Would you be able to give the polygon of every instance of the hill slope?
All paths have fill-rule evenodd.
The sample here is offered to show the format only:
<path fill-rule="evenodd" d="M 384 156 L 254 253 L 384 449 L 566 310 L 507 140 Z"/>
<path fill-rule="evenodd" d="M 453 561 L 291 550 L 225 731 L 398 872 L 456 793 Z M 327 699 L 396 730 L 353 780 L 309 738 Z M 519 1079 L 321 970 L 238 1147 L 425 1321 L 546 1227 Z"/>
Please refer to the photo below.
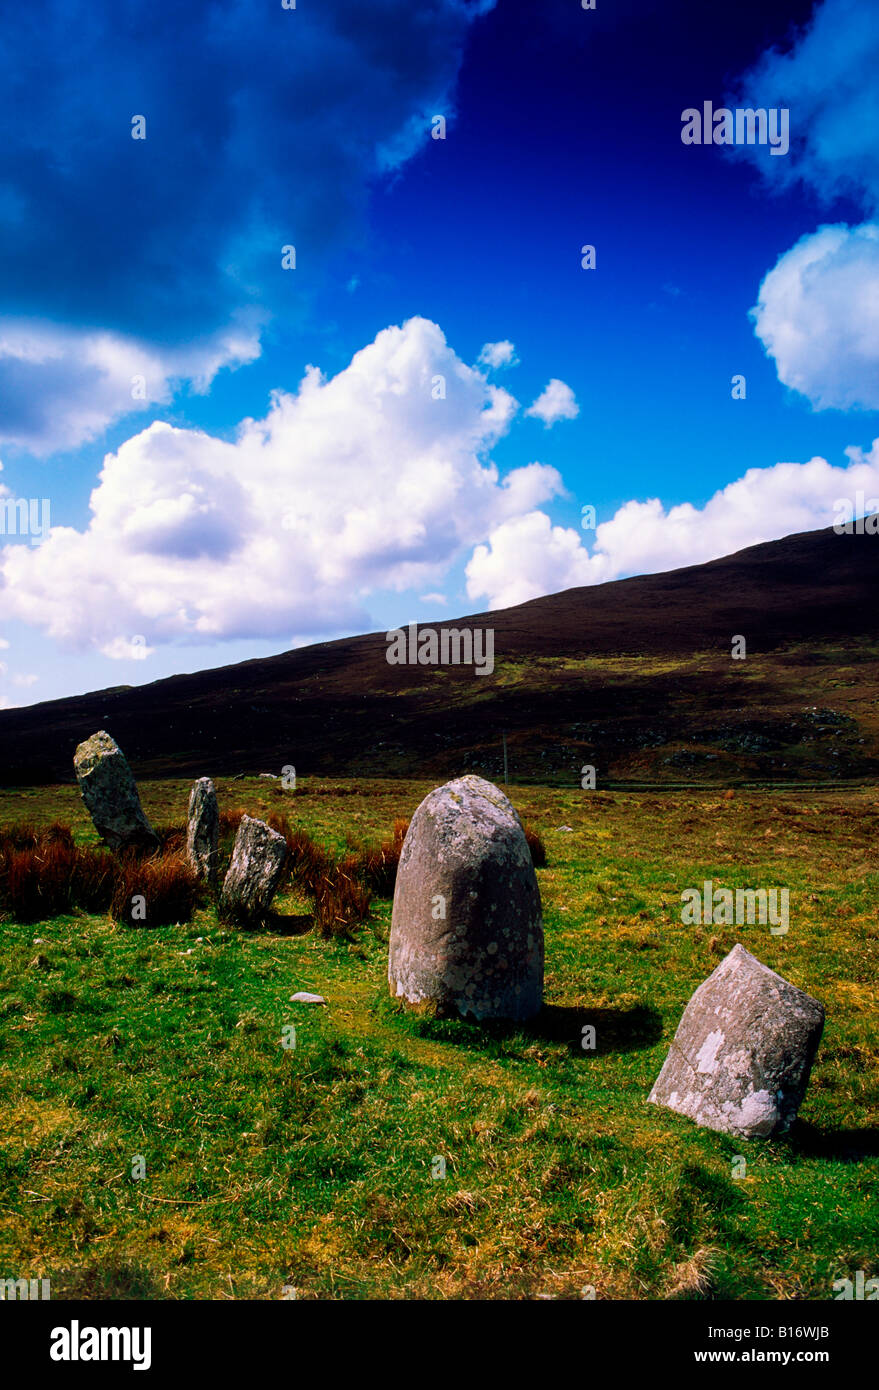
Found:
<path fill-rule="evenodd" d="M 471 769 L 496 778 L 502 771 L 501 734 L 508 734 L 511 779 L 579 780 L 581 765 L 595 764 L 600 779 L 688 780 L 876 778 L 879 767 L 879 540 L 871 536 L 838 536 L 830 529 L 755 546 L 723 559 L 666 573 L 565 591 L 504 610 L 443 621 L 444 626 L 494 629 L 494 674 L 477 676 L 471 666 L 390 666 L 384 632 L 348 638 L 237 665 L 0 713 L 0 782 L 10 786 L 72 779 L 72 753 L 79 740 L 104 727 L 119 741 L 140 776 L 203 775 L 280 770 L 291 763 L 299 775 L 440 777 Z M 740 634 L 747 640 L 747 659 L 731 660 L 732 638 Z"/>

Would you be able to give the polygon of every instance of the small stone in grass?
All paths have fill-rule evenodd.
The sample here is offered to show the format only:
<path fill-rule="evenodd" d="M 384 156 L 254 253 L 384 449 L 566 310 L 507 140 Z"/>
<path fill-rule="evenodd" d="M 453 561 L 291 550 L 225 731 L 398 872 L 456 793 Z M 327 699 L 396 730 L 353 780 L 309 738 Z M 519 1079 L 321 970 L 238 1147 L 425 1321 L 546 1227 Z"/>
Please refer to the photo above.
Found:
<path fill-rule="evenodd" d="M 291 1002 L 297 1002 L 309 1004 L 326 1004 L 326 1000 L 320 995 L 303 991 L 301 991 L 291 996 Z"/>

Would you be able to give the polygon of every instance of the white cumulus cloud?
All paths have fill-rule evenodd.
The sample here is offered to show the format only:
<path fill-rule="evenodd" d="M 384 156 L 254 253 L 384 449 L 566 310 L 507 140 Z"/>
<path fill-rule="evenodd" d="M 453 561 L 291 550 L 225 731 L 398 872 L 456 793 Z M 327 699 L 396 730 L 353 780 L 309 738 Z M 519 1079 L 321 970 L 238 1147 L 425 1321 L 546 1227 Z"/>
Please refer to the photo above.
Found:
<path fill-rule="evenodd" d="M 359 630 L 370 625 L 365 599 L 378 590 L 426 592 L 443 580 L 451 564 L 510 517 L 533 509 L 565 491 L 557 470 L 535 462 L 502 478 L 487 454 L 517 413 L 515 400 L 454 354 L 436 323 L 417 317 L 384 330 L 331 380 L 310 366 L 295 394 L 276 392 L 265 419 L 243 421 L 234 442 L 157 421 L 107 456 L 90 501 L 91 522 L 85 531 L 57 525 L 39 548 L 10 546 L 0 552 L 3 615 L 40 627 L 61 641 L 123 658 L 158 644 Z M 446 399 L 434 399 L 433 382 L 437 374 L 446 378 Z"/>
<path fill-rule="evenodd" d="M 417 318 L 383 330 L 332 379 L 309 366 L 295 393 L 276 391 L 265 418 L 243 420 L 233 440 L 156 421 L 107 455 L 90 501 L 91 521 L 84 530 L 55 525 L 42 545 L 0 547 L 0 609 L 5 617 L 42 629 L 59 642 L 121 659 L 146 658 L 159 645 L 251 638 L 309 641 L 313 634 L 369 629 L 369 597 L 380 593 L 413 591 L 438 606 L 453 566 L 466 558 L 467 597 L 499 608 L 553 591 L 702 562 L 758 542 L 834 524 L 839 498 L 879 498 L 879 440 L 867 451 L 851 447 L 845 467 L 820 459 L 750 469 L 699 507 L 686 503 L 667 508 L 658 498 L 630 499 L 592 533 L 554 524 L 543 507 L 566 492 L 556 469 L 534 461 L 501 477 L 490 452 L 519 409 L 512 396 L 457 356 L 435 322 Z M 435 399 L 436 376 L 446 379 L 445 398 Z"/>
<path fill-rule="evenodd" d="M 260 355 L 257 316 L 189 346 L 165 349 L 105 331 L 71 328 L 44 321 L 0 319 L 0 396 L 5 404 L 0 419 L 0 443 L 19 446 L 38 456 L 76 447 L 99 436 L 114 421 L 136 411 L 167 403 L 181 384 L 187 383 L 199 394 L 207 391 L 220 368 L 244 365 Z"/>
<path fill-rule="evenodd" d="M 569 385 L 553 377 L 543 391 L 525 413 L 529 416 L 541 419 L 546 427 L 550 427 L 560 420 L 576 418 L 579 413 L 579 408 L 573 391 Z"/>
<path fill-rule="evenodd" d="M 508 340 L 502 340 L 497 342 L 488 342 L 482 346 L 478 359 L 479 363 L 493 369 L 517 365 L 519 361 L 516 357 L 514 344 Z"/>
<path fill-rule="evenodd" d="M 502 523 L 492 531 L 488 544 L 476 547 L 466 569 L 468 595 L 472 598 L 488 596 L 490 608 L 500 608 L 520 603 L 537 596 L 595 582 L 593 562 L 575 530 L 553 525 L 547 513 L 535 510 Z"/>
<path fill-rule="evenodd" d="M 577 531 L 552 526 L 547 515 L 539 510 L 507 520 L 492 531 L 486 544 L 478 545 L 467 568 L 467 592 L 471 599 L 487 599 L 489 608 L 502 607 L 566 588 L 600 583 L 629 575 L 660 572 L 708 561 L 758 543 L 791 534 L 828 527 L 845 518 L 837 503 L 847 498 L 855 509 L 859 493 L 866 503 L 879 497 L 879 438 L 868 452 L 855 447 L 847 449 L 848 465 L 840 468 L 817 456 L 804 464 L 783 462 L 770 467 L 749 469 L 743 476 L 714 494 L 701 509 L 688 503 L 666 508 L 659 499 L 626 501 L 609 520 L 598 525 L 591 553 Z"/>
<path fill-rule="evenodd" d="M 876 157 L 876 132 L 879 121 L 879 86 L 875 80 L 879 58 L 879 7 L 863 0 L 825 0 L 815 6 L 809 21 L 798 33 L 793 45 L 768 48 L 741 81 L 734 104 L 753 107 L 766 106 L 787 107 L 791 113 L 791 149 L 787 157 L 767 159 L 759 146 L 733 146 L 729 151 L 735 157 L 754 160 L 770 180 L 788 186 L 800 181 L 828 202 L 841 195 L 858 197 L 872 213 L 879 209 L 879 162 Z"/>
<path fill-rule="evenodd" d="M 816 408 L 879 409 L 879 163 L 876 157 L 876 131 L 879 118 L 879 84 L 875 81 L 879 53 L 879 7 L 856 0 L 822 0 L 790 44 L 768 48 L 740 81 L 733 104 L 755 107 L 770 105 L 790 109 L 791 149 L 785 158 L 767 159 L 760 146 L 730 146 L 731 157 L 757 161 L 765 177 L 781 188 L 801 183 L 827 205 L 843 195 L 859 202 L 870 221 L 858 226 L 826 226 L 803 238 L 783 256 L 762 282 L 758 304 L 751 312 L 760 338 L 775 361 L 780 381 L 804 395 Z"/>
<path fill-rule="evenodd" d="M 816 408 L 879 409 L 879 224 L 869 223 L 853 228 L 842 225 L 826 226 L 803 238 L 777 262 L 761 283 L 757 305 L 751 311 L 756 333 L 775 363 L 780 381 L 807 397 Z"/>

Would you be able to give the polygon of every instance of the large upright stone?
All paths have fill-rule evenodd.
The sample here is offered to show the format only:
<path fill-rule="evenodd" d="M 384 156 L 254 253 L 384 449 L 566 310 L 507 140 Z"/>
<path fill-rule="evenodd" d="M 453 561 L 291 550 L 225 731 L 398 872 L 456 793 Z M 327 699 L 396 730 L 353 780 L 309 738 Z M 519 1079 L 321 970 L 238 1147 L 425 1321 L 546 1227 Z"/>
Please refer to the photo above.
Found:
<path fill-rule="evenodd" d="M 540 897 L 533 862 L 518 815 L 507 797 L 493 784 L 469 774 L 432 791 L 417 808 L 403 843 L 396 880 L 389 951 L 389 984 L 391 994 L 414 1006 L 430 1006 L 440 1015 L 470 1015 L 477 1019 L 527 1020 L 542 1007 L 544 948 Z"/>
<path fill-rule="evenodd" d="M 748 1138 L 783 1134 L 793 1123 L 804 1094 L 824 1023 L 824 1006 L 757 960 L 739 943 L 695 991 L 684 1012 L 663 1067 L 648 1100 L 688 1116 L 701 1126 Z"/>
<path fill-rule="evenodd" d="M 222 906 L 231 915 L 238 918 L 255 921 L 266 915 L 279 882 L 287 856 L 287 844 L 284 836 L 273 830 L 263 822 L 244 815 L 237 832 L 231 862 L 222 887 Z"/>
<path fill-rule="evenodd" d="M 189 802 L 187 834 L 187 856 L 198 877 L 213 886 L 217 877 L 217 858 L 219 834 L 219 809 L 213 782 L 208 778 L 201 778 L 193 784 Z"/>
<path fill-rule="evenodd" d="M 128 848 L 158 849 L 158 838 L 143 811 L 134 777 L 124 755 L 112 737 L 104 731 L 99 731 L 77 747 L 74 758 L 74 766 L 82 797 L 97 830 L 110 848 L 117 851 Z"/>

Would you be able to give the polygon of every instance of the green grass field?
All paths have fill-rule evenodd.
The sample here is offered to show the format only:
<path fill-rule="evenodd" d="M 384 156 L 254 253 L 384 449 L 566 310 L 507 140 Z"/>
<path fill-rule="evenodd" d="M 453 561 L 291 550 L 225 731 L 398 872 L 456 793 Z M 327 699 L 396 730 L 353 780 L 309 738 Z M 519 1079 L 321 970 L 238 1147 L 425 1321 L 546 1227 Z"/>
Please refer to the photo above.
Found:
<path fill-rule="evenodd" d="M 875 1028 L 879 925 L 879 792 L 599 793 L 531 787 L 510 788 L 517 810 L 544 836 L 550 863 L 538 872 L 546 932 L 546 1011 L 529 1029 L 490 1029 L 403 1015 L 387 997 L 386 964 L 391 902 L 379 899 L 352 943 L 301 930 L 306 904 L 289 895 L 277 905 L 292 917 L 290 933 L 221 928 L 211 907 L 183 925 L 139 930 L 101 917 L 65 917 L 38 924 L 0 923 L 0 1277 L 50 1277 L 53 1298 L 279 1299 L 296 1298 L 582 1298 L 665 1299 L 828 1299 L 839 1274 L 879 1275 L 879 1117 Z M 645 1103 L 687 999 L 736 941 L 825 1004 L 828 1019 L 797 1128 L 782 1141 L 745 1144 Z M 216 781 L 221 807 L 285 812 L 329 849 L 385 838 L 397 817 L 409 817 L 432 783 L 307 781 L 295 794 L 263 780 Z M 687 928 L 680 923 L 680 893 L 708 878 L 728 887 L 790 887 L 790 931 L 774 937 L 765 926 Z M 0 822 L 68 822 L 83 844 L 97 841 L 74 786 L 0 792 Z M 184 822 L 189 782 L 142 783 L 143 806 L 154 823 Z M 327 1008 L 289 1003 L 298 989 L 324 994 Z M 580 1047 L 582 1027 L 598 1030 L 594 1053 Z M 295 1048 L 281 1046 L 286 1026 L 295 1027 Z"/>

